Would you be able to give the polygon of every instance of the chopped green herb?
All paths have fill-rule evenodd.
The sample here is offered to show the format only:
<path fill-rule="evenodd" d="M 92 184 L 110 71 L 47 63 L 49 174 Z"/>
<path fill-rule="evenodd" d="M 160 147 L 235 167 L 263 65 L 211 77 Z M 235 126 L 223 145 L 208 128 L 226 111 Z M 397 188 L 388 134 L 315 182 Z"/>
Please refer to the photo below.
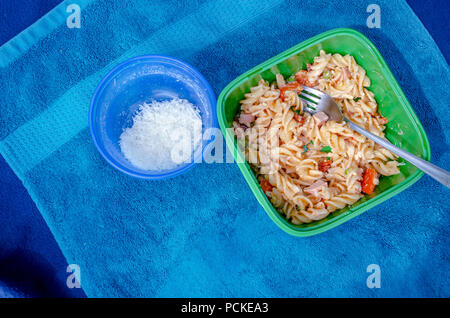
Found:
<path fill-rule="evenodd" d="M 362 98 L 360 97 L 357 97 L 353 98 L 354 101 L 357 102 Z"/>
<path fill-rule="evenodd" d="M 328 70 L 326 70 L 323 74 L 323 78 L 326 79 L 331 79 L 332 77 L 332 75 L 330 71 Z"/>
<path fill-rule="evenodd" d="M 321 151 L 322 152 L 323 152 L 327 153 L 332 152 L 332 148 L 330 146 L 326 146 L 322 148 Z"/>
<path fill-rule="evenodd" d="M 303 148 L 303 153 L 305 153 L 309 150 L 308 149 L 307 145 L 304 145 Z"/>
<path fill-rule="evenodd" d="M 350 172 L 351 168 L 347 168 L 344 173 L 345 173 L 346 176 L 349 172 Z"/>
<path fill-rule="evenodd" d="M 299 211 L 301 210 L 299 206 L 297 204 L 296 206 L 296 210 Z"/>
<path fill-rule="evenodd" d="M 293 106 L 292 105 L 291 109 L 293 112 L 299 115 L 300 114 L 300 110 L 294 110 Z"/>
<path fill-rule="evenodd" d="M 290 77 L 285 80 L 288 82 L 296 82 L 296 80 L 295 75 L 291 75 Z"/>
<path fill-rule="evenodd" d="M 326 157 L 327 160 L 331 160 L 331 157 L 327 156 L 329 157 Z"/>
<path fill-rule="evenodd" d="M 310 140 L 310 144 L 314 144 L 314 141 L 312 140 Z"/>

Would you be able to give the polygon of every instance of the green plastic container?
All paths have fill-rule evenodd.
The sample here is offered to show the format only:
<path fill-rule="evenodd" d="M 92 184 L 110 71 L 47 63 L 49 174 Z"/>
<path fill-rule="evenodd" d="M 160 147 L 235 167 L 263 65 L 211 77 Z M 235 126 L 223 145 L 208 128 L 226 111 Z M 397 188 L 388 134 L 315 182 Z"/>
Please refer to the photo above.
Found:
<path fill-rule="evenodd" d="M 385 133 L 387 138 L 394 144 L 412 153 L 430 161 L 430 149 L 428 140 L 423 128 L 412 108 L 387 65 L 377 49 L 365 36 L 355 30 L 344 28 L 331 30 L 318 35 L 295 46 L 257 66 L 238 77 L 225 87 L 218 98 L 217 109 L 219 125 L 225 137 L 227 145 L 232 153 L 243 175 L 259 202 L 273 221 L 282 229 L 288 233 L 297 236 L 310 236 L 326 231 L 351 219 L 397 194 L 404 190 L 421 178 L 423 172 L 401 159 L 405 163 L 401 168 L 401 174 L 389 177 L 381 177 L 380 182 L 373 194 L 367 195 L 351 206 L 345 208 L 332 213 L 324 219 L 307 224 L 295 225 L 288 221 L 274 208 L 261 189 L 258 182 L 237 145 L 236 140 L 227 128 L 232 127 L 232 121 L 240 106 L 239 102 L 244 98 L 244 94 L 262 78 L 270 82 L 275 81 L 275 74 L 280 73 L 287 77 L 301 69 L 305 69 L 307 63 L 312 63 L 314 57 L 319 55 L 321 49 L 329 53 L 351 54 L 357 63 L 365 69 L 372 83 L 369 89 L 373 92 L 378 103 L 380 113 L 389 119 Z"/>

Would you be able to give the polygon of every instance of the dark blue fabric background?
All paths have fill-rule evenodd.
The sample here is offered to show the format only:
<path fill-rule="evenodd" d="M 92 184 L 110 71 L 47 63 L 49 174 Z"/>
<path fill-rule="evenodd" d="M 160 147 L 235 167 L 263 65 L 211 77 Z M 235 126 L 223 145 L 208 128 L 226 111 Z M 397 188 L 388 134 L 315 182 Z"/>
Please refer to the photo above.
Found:
<path fill-rule="evenodd" d="M 2 158 L 0 156 L 0 172 L 2 181 L 0 185 L 0 218 L 3 224 L 0 228 L 0 290 L 0 297 L 32 297 L 37 296 L 52 297 L 84 297 L 84 291 L 66 288 L 66 271 L 67 263 L 52 235 L 39 212 L 21 183 Z M 0 45 L 4 43 L 34 22 L 61 1 L 55 0 L 16 0 L 16 1 L 0 1 Z M 410 5 L 422 21 L 439 46 L 448 62 L 450 55 L 448 40 L 449 24 L 445 22 L 449 14 L 449 6 L 445 0 L 408 0 Z"/>

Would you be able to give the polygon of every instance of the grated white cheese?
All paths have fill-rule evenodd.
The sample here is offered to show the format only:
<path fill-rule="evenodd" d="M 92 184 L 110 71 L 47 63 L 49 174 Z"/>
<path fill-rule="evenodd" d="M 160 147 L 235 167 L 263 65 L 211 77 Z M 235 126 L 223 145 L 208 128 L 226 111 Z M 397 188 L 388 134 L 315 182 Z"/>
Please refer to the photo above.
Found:
<path fill-rule="evenodd" d="M 198 108 L 188 101 L 183 99 L 175 99 L 159 102 L 155 101 L 141 105 L 133 118 L 133 126 L 125 129 L 121 135 L 119 143 L 121 150 L 125 156 L 132 164 L 140 169 L 158 171 L 172 169 L 184 162 L 192 160 L 192 155 L 196 149 L 200 146 L 202 138 L 202 121 Z"/>

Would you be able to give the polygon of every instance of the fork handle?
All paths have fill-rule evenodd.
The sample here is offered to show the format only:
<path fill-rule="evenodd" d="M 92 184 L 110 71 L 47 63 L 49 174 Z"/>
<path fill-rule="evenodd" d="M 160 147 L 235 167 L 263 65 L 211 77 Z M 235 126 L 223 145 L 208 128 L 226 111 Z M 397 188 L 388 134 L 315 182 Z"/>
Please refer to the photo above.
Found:
<path fill-rule="evenodd" d="M 448 188 L 450 188 L 450 173 L 447 171 L 435 165 L 412 154 L 394 145 L 388 141 L 373 134 L 362 128 L 356 124 L 352 122 L 346 118 L 343 119 L 348 123 L 349 127 L 368 138 L 379 144 L 393 153 L 401 157 L 415 166 Z"/>

